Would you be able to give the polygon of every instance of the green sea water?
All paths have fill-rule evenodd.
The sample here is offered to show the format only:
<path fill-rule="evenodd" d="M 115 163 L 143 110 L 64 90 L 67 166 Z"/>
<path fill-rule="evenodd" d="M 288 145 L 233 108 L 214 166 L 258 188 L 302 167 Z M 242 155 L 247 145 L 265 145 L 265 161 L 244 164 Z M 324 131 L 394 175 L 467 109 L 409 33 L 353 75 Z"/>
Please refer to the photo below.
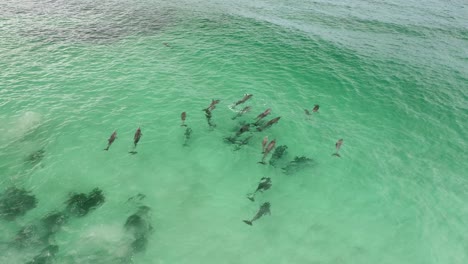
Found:
<path fill-rule="evenodd" d="M 12 186 L 30 191 L 38 200 L 37 207 L 11 221 L 0 218 L 0 263 L 27 263 L 40 253 L 47 243 L 20 248 L 14 246 L 15 236 L 22 227 L 36 223 L 50 212 L 63 211 L 70 193 L 87 193 L 98 186 L 106 196 L 104 204 L 83 217 L 71 217 L 47 242 L 60 248 L 50 263 L 273 263 L 411 263 L 468 263 L 468 154 L 468 7 L 465 1 L 369 1 L 319 1 L 259 0 L 252 1 L 70 0 L 2 0 L 0 11 L 0 194 Z M 131 238 L 123 225 L 140 206 L 150 206 L 148 242 L 145 250 L 130 255 Z M 279 123 L 258 133 L 253 126 L 244 137 L 252 136 L 246 145 L 238 146 L 225 141 L 267 108 L 273 109 L 267 120 L 280 116 Z M 262 159 L 262 141 L 265 136 L 289 148 L 276 167 L 257 163 Z M 254 191 L 262 177 L 271 177 L 273 186 L 250 202 L 245 195 Z M 242 220 L 251 219 L 265 201 L 271 203 L 271 212 L 248 226 Z M 286 174 L 282 168 L 301 155 L 314 160 Z M 211 99 L 220 99 L 210 119 L 216 126 L 210 127 L 202 110 L 210 105 Z M 186 142 L 180 116 L 185 111 L 187 115 L 186 124 L 194 131 Z M 133 135 L 139 126 L 143 135 L 133 156 Z M 341 158 L 332 156 L 337 140 L 342 138 L 344 142 L 340 151 Z M 118 137 L 107 152 L 103 150 L 114 129 Z M 235 114 L 245 106 L 251 106 L 253 110 L 234 120 Z M 251 99 L 236 107 L 232 105 L 246 94 L 254 94 Z M 320 105 L 319 112 L 306 115 L 304 109 L 311 110 L 316 103 Z M 129 199 L 143 193 L 144 199 Z M 132 260 L 117 262 L 130 256 Z"/>

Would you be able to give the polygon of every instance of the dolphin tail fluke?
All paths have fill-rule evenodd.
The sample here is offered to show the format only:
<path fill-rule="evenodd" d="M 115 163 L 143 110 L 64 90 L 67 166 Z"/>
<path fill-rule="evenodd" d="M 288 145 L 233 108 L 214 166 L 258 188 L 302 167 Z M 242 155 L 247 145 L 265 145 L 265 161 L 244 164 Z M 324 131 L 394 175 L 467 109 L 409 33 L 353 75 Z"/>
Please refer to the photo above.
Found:
<path fill-rule="evenodd" d="M 247 220 L 243 220 L 243 222 L 251 226 L 252 226 L 252 221 Z"/>
<path fill-rule="evenodd" d="M 135 155 L 133 154 L 137 154 L 137 151 L 130 151 L 129 153 Z"/>
<path fill-rule="evenodd" d="M 339 153 L 336 153 L 332 154 L 332 156 L 334 156 L 341 157 Z"/>
<path fill-rule="evenodd" d="M 253 202 L 255 201 L 254 198 L 255 197 L 254 194 L 249 194 L 249 196 L 247 196 L 248 199 Z"/>
<path fill-rule="evenodd" d="M 103 150 L 108 151 L 110 146 L 108 146 Z"/>
<path fill-rule="evenodd" d="M 266 163 L 263 161 L 261 161 L 257 163 L 265 165 Z"/>

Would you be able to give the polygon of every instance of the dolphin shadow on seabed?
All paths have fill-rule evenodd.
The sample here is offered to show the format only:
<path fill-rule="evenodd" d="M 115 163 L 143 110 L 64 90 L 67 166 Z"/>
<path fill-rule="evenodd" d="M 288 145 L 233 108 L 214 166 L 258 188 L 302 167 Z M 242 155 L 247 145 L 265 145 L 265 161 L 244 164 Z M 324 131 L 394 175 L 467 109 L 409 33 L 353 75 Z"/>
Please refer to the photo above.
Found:
<path fill-rule="evenodd" d="M 209 126 L 211 130 L 215 128 L 216 126 L 217 125 L 213 123 L 211 119 L 212 117 L 212 112 L 209 110 L 208 109 L 204 110 L 205 112 L 205 116 L 207 120 Z"/>
<path fill-rule="evenodd" d="M 216 99 L 213 99 L 210 105 L 206 108 L 202 110 L 203 112 L 204 110 L 205 114 L 208 124 L 209 125 L 211 130 L 212 130 L 217 126 L 211 120 L 212 116 L 212 112 L 216 107 L 216 106 L 220 101 L 219 99 L 215 100 Z"/>
<path fill-rule="evenodd" d="M 193 130 L 189 127 L 186 127 L 184 135 L 185 139 L 184 140 L 183 146 L 188 146 L 188 143 L 191 137 L 192 131 Z"/>
<path fill-rule="evenodd" d="M 224 142 L 227 143 L 235 145 L 234 149 L 235 151 L 240 150 L 243 146 L 248 144 L 253 135 L 252 133 L 245 133 L 250 131 L 251 124 L 245 123 L 246 122 L 241 122 L 240 121 L 239 126 L 241 126 L 235 129 L 235 133 L 233 136 L 229 136 L 224 138 Z"/>
<path fill-rule="evenodd" d="M 240 150 L 242 147 L 243 146 L 248 144 L 253 135 L 248 135 L 244 137 L 232 137 L 232 136 L 224 138 L 224 142 L 230 144 L 234 145 L 234 151 Z"/>
<path fill-rule="evenodd" d="M 297 173 L 297 172 L 315 165 L 315 161 L 313 159 L 302 156 L 301 157 L 297 156 L 296 156 L 293 161 L 290 161 L 287 166 L 282 168 L 284 174 L 289 175 Z"/>

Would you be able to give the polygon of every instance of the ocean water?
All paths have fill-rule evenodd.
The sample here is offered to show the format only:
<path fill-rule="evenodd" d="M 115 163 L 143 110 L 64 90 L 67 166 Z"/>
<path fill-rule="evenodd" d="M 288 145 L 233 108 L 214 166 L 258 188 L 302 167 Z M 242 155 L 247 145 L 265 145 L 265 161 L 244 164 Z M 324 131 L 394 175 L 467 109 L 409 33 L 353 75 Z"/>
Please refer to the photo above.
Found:
<path fill-rule="evenodd" d="M 346 1 L 319 0 L 315 1 L 265 0 L 244 1 L 76 0 L 3 0 L 0 8 L 0 195 L 12 187 L 26 190 L 37 198 L 37 206 L 12 220 L 0 214 L 0 263 L 26 263 L 42 256 L 47 263 L 324 263 L 468 263 L 468 120 L 468 6 L 465 0 L 385 1 L 366 0 Z M 52 212 L 64 212 L 71 193 L 88 193 L 95 188 L 101 189 L 106 201 L 84 216 L 71 216 L 44 241 L 29 242 L 21 248 L 15 243 L 19 229 L 39 223 Z M 267 108 L 273 109 L 265 120 L 281 117 L 278 123 L 258 133 L 253 125 L 240 139 L 250 138 L 244 146 L 225 141 Z M 146 248 L 132 251 L 133 233 L 123 225 L 142 206 L 150 207 L 142 228 Z M 263 137 L 289 148 L 276 165 L 261 165 Z M 256 189 L 262 177 L 271 177 L 272 187 L 250 201 L 245 197 Z M 249 226 L 241 220 L 251 219 L 265 202 L 271 203 L 271 215 L 265 215 Z M 211 128 L 203 111 L 213 99 L 221 100 L 212 113 Z M 187 112 L 186 124 L 193 131 L 187 141 L 180 121 L 181 112 Z M 58 245 L 58 251 L 48 257 L 41 251 L 49 245 Z M 108 151 L 103 151 L 114 129 L 118 136 Z M 143 134 L 136 148 L 133 144 L 134 133 L 139 126 Z M 253 94 L 251 99 L 236 107 L 232 105 L 246 94 Z M 253 109 L 235 120 L 231 119 L 246 105 Z M 339 157 L 333 156 L 337 139 L 343 139 Z M 290 162 L 303 155 L 311 161 L 297 164 Z M 321 105 L 319 111 L 306 116 L 304 109 L 311 111 L 315 104 Z"/>

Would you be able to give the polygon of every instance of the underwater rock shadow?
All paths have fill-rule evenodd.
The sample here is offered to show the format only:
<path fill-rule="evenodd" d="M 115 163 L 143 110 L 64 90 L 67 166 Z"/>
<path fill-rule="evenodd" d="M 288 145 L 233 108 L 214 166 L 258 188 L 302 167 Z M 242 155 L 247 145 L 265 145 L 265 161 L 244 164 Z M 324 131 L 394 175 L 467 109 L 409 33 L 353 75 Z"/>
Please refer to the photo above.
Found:
<path fill-rule="evenodd" d="M 287 175 L 291 175 L 308 168 L 312 167 L 316 165 L 316 163 L 313 159 L 305 157 L 306 156 L 296 156 L 293 160 L 289 162 L 286 166 L 282 168 L 283 173 Z"/>
<path fill-rule="evenodd" d="M 9 187 L 4 193 L 0 195 L 0 217 L 8 221 L 12 221 L 19 217 L 24 215 L 30 210 L 36 207 L 38 202 L 36 197 L 29 192 L 24 189 L 20 189 L 15 187 Z"/>

